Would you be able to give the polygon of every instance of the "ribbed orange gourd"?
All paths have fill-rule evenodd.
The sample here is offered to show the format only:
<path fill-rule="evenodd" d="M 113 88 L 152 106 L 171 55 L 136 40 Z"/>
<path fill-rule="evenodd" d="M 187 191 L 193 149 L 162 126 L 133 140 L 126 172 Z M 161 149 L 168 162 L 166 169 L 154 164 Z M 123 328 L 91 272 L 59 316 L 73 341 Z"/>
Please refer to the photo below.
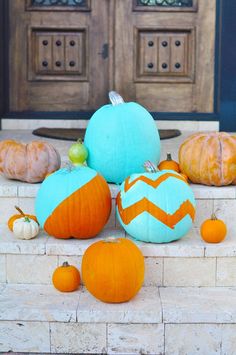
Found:
<path fill-rule="evenodd" d="M 187 175 L 192 182 L 206 185 L 223 186 L 225 185 L 236 184 L 236 136 L 234 136 L 224 132 L 210 132 L 206 133 L 197 133 L 187 138 L 180 147 L 179 152 L 179 163 L 181 172 Z"/>
<path fill-rule="evenodd" d="M 117 303 L 126 302 L 135 296 L 142 286 L 144 278 L 144 258 L 138 247 L 130 240 L 123 238 L 106 238 L 108 239 L 93 243 L 86 251 L 82 260 L 82 279 L 88 291 L 95 297 L 103 302 L 112 303 Z"/>
<path fill-rule="evenodd" d="M 5 140 L 0 143 L 0 174 L 4 175 L 6 178 L 18 180 L 31 183 L 35 183 L 43 181 L 47 174 L 59 169 L 61 163 L 60 156 L 56 149 L 50 144 L 46 142 L 40 141 L 33 141 L 28 144 L 23 144 L 19 142 L 12 140 Z"/>

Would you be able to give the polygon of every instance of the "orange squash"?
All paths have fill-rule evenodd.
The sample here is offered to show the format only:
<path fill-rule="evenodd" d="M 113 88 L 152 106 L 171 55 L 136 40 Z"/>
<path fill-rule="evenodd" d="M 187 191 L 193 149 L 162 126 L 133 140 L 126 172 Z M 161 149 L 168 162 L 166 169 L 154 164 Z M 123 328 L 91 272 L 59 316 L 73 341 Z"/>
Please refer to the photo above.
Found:
<path fill-rule="evenodd" d="M 59 154 L 55 148 L 50 144 L 46 142 L 40 141 L 33 141 L 26 145 L 16 141 L 12 140 L 5 140 L 0 143 L 0 173 L 7 178 L 12 179 L 18 180 L 31 183 L 35 183 L 43 181 L 47 174 L 59 169 L 61 163 Z"/>
<path fill-rule="evenodd" d="M 197 133 L 189 137 L 184 141 L 179 150 L 179 159 L 181 172 L 187 175 L 192 182 L 206 185 L 223 186 L 225 185 L 236 184 L 236 136 L 221 132 L 210 132 L 208 133 Z"/>
<path fill-rule="evenodd" d="M 167 153 L 167 159 L 159 163 L 161 164 L 158 165 L 158 169 L 161 170 L 173 170 L 179 173 L 180 171 L 179 165 L 176 161 L 172 160 L 171 154 L 169 153 Z"/>
<path fill-rule="evenodd" d="M 214 212 L 211 217 L 211 219 L 209 219 L 203 222 L 200 229 L 201 236 L 204 241 L 210 243 L 218 243 L 222 242 L 225 238 L 227 233 L 227 228 L 223 220 L 217 219 L 216 215 Z"/>
<path fill-rule="evenodd" d="M 142 286 L 144 278 L 144 258 L 138 247 L 131 241 L 125 238 L 106 238 L 108 239 L 96 242 L 87 249 L 82 260 L 82 278 L 85 285 L 89 292 L 95 297 L 103 302 L 112 303 L 119 303 L 128 301 L 135 296 Z"/>
<path fill-rule="evenodd" d="M 68 264 L 68 262 L 64 262 L 60 267 L 56 268 L 56 269 L 53 274 L 52 279 L 53 284 L 56 289 L 62 292 L 72 292 L 78 289 L 78 288 L 80 284 L 80 274 L 78 269 L 74 266 Z"/>
<path fill-rule="evenodd" d="M 16 214 L 10 217 L 8 221 L 8 226 L 11 231 L 13 231 L 13 225 L 15 221 L 16 220 L 23 217 L 27 217 L 34 220 L 34 221 L 38 223 L 37 219 L 35 215 L 25 214 L 19 207 L 15 206 L 15 208 L 19 213 L 20 214 Z"/>

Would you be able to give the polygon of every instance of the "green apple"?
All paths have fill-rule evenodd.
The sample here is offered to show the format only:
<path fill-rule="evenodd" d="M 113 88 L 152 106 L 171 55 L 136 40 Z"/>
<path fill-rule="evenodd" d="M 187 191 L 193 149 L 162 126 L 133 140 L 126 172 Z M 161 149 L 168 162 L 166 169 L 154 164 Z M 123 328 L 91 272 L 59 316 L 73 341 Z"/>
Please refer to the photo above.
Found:
<path fill-rule="evenodd" d="M 88 151 L 84 144 L 83 144 L 81 139 L 78 139 L 78 141 L 76 143 L 72 144 L 69 150 L 68 154 L 69 158 L 73 165 L 82 165 L 86 160 L 88 156 Z"/>

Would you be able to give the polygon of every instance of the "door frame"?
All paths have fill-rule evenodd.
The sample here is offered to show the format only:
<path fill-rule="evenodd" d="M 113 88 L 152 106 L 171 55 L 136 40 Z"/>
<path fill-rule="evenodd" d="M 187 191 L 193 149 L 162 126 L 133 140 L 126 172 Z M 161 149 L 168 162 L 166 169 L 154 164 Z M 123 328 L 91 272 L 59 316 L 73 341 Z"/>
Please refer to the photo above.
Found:
<path fill-rule="evenodd" d="M 9 29 L 8 22 L 8 16 L 5 15 L 8 14 L 8 1 L 2 0 L 4 1 L 0 1 L 0 130 L 1 128 L 1 119 L 8 110 L 9 105 L 8 102 L 8 97 L 9 97 L 8 93 L 9 89 L 8 78 L 8 70 L 7 72 L 8 64 L 8 27 Z"/>
<path fill-rule="evenodd" d="M 9 110 L 9 27 L 9 13 L 8 0 L 0 0 L 0 49 L 2 48 L 5 50 L 0 50 L 0 54 L 3 58 L 0 58 L 0 94 L 3 90 L 3 94 L 0 97 L 0 113 L 2 118 L 21 119 L 19 118 L 30 119 L 52 119 L 89 120 L 94 111 L 62 112 L 35 112 L 31 111 L 21 112 L 13 112 Z M 214 113 L 189 113 L 157 112 L 152 112 L 154 119 L 165 120 L 216 121 L 220 121 L 220 127 L 227 130 L 228 126 L 226 120 L 228 116 L 224 111 L 224 105 L 222 105 L 222 88 L 221 86 L 226 84 L 223 77 L 221 81 L 221 78 L 224 60 L 224 52 L 221 43 L 224 42 L 225 44 L 228 33 L 222 30 L 222 23 L 224 24 L 226 20 L 222 16 L 224 13 L 225 2 L 222 0 L 216 0 L 216 25 L 215 58 L 215 72 L 214 95 Z M 233 4 L 233 0 L 227 0 Z M 236 27 L 232 20 L 232 26 Z M 236 131 L 236 122 L 234 130 Z M 117 0 L 109 0 L 113 2 Z"/>
<path fill-rule="evenodd" d="M 236 16 L 236 5 L 235 0 L 229 0 L 223 1 L 221 20 L 221 56 L 220 75 L 221 79 L 220 92 L 220 104 L 219 113 L 220 117 L 221 129 L 222 130 L 230 132 L 236 132 L 236 65 L 235 67 L 236 59 L 236 24 L 235 20 Z"/>

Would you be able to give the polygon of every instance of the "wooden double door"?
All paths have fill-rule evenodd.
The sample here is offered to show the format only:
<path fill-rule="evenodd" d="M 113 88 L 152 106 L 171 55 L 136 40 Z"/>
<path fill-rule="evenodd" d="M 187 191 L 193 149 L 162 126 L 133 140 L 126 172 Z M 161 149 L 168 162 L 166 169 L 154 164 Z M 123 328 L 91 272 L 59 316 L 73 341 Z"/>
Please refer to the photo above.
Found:
<path fill-rule="evenodd" d="M 13 0 L 9 0 L 10 44 L 9 53 L 10 111 L 70 111 L 93 110 L 107 102 L 107 92 L 112 89 L 116 90 L 127 100 L 137 100 L 151 111 L 174 112 L 213 112 L 214 102 L 214 71 L 216 0 Z"/>

